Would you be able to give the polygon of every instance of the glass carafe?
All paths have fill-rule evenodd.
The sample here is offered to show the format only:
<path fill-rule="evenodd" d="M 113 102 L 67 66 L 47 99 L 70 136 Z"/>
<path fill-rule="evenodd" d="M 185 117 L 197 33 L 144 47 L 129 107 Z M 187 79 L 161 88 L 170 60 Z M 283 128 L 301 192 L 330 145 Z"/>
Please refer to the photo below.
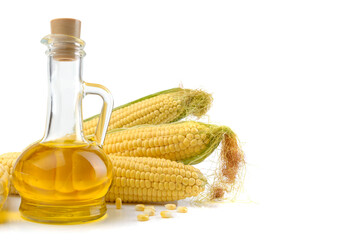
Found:
<path fill-rule="evenodd" d="M 42 39 L 42 43 L 48 47 L 48 107 L 46 128 L 43 138 L 26 149 L 18 159 L 15 165 L 13 175 L 13 184 L 21 196 L 20 212 L 24 218 L 38 222 L 61 223 L 74 223 L 95 220 L 106 214 L 105 195 L 111 183 L 112 170 L 110 161 L 101 147 L 104 141 L 106 131 L 108 126 L 113 104 L 113 100 L 109 91 L 102 85 L 86 83 L 82 81 L 82 59 L 85 54 L 83 50 L 84 43 L 80 38 L 62 34 L 51 34 Z M 82 98 L 88 94 L 97 94 L 103 99 L 103 106 L 96 132 L 90 140 L 82 134 Z"/>

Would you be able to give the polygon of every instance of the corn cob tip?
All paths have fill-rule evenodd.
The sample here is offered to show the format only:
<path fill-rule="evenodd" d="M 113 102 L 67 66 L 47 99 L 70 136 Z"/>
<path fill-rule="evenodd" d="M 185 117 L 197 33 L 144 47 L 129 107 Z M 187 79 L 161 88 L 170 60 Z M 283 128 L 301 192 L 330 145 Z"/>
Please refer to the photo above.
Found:
<path fill-rule="evenodd" d="M 188 99 L 189 97 L 188 103 L 188 107 L 189 105 L 186 115 L 192 115 L 198 118 L 199 118 L 206 114 L 210 108 L 212 104 L 213 99 L 212 95 L 202 90 L 193 90 L 187 89 L 188 93 Z"/>

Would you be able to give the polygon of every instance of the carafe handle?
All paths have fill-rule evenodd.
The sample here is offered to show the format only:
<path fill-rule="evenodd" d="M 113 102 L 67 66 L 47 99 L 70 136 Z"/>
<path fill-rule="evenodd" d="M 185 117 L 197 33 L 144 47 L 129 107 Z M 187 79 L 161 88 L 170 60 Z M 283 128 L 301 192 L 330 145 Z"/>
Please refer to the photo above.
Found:
<path fill-rule="evenodd" d="M 101 85 L 92 83 L 84 83 L 84 94 L 86 95 L 90 94 L 97 95 L 101 97 L 103 101 L 103 105 L 96 130 L 94 136 L 94 141 L 101 147 L 103 145 L 110 120 L 111 115 L 113 107 L 113 98 L 109 90 L 105 87 Z"/>

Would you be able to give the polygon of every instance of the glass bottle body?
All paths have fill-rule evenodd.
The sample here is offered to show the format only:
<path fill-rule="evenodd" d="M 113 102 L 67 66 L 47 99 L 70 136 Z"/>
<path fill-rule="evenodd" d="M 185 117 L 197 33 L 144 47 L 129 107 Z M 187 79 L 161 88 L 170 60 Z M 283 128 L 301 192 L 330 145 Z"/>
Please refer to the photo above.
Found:
<path fill-rule="evenodd" d="M 35 143 L 24 151 L 16 163 L 13 179 L 13 183 L 17 190 L 20 194 L 22 199 L 20 210 L 23 216 L 28 219 L 41 222 L 65 223 L 89 221 L 103 216 L 106 212 L 104 197 L 111 183 L 111 167 L 110 162 L 102 149 L 94 144 L 86 144 L 67 140 L 65 143 L 61 138 L 59 143 L 53 142 Z"/>
<path fill-rule="evenodd" d="M 104 197 L 110 185 L 112 171 L 110 161 L 100 146 L 104 137 L 100 134 L 105 134 L 112 106 L 111 95 L 103 93 L 104 87 L 97 89 L 90 84 L 86 85 L 81 78 L 82 68 L 82 55 L 79 49 L 75 48 L 70 56 L 70 47 L 67 53 L 55 49 L 51 46 L 49 50 L 48 75 L 49 83 L 48 110 L 45 134 L 41 141 L 34 143 L 25 150 L 18 159 L 14 167 L 13 178 L 13 184 L 21 196 L 22 200 L 20 208 L 23 217 L 33 221 L 55 223 L 77 223 L 97 219 L 106 214 Z M 82 125 L 82 99 L 87 94 L 100 94 L 104 100 L 102 112 L 102 124 L 97 135 L 102 140 L 90 142 L 83 136 Z M 59 39 L 53 39 L 55 47 L 60 42 L 65 43 Z M 70 45 L 76 44 L 71 41 Z M 65 60 L 65 56 L 70 57 Z"/>

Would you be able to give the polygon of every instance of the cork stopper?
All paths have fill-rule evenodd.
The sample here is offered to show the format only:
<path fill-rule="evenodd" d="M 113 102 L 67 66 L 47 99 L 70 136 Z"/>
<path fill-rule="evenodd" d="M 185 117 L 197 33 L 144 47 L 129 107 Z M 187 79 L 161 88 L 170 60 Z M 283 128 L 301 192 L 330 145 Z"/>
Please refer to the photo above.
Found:
<path fill-rule="evenodd" d="M 76 19 L 68 18 L 59 18 L 51 20 L 51 34 L 63 34 L 73 36 L 79 38 L 80 38 L 81 26 L 81 21 Z"/>
<path fill-rule="evenodd" d="M 70 36 L 78 38 L 80 38 L 81 26 L 81 21 L 76 19 L 68 18 L 59 18 L 51 20 L 51 34 L 61 34 Z M 62 43 L 55 49 L 55 53 L 53 58 L 58 61 L 73 61 L 77 59 L 76 49 L 76 45 L 71 43 Z"/>

